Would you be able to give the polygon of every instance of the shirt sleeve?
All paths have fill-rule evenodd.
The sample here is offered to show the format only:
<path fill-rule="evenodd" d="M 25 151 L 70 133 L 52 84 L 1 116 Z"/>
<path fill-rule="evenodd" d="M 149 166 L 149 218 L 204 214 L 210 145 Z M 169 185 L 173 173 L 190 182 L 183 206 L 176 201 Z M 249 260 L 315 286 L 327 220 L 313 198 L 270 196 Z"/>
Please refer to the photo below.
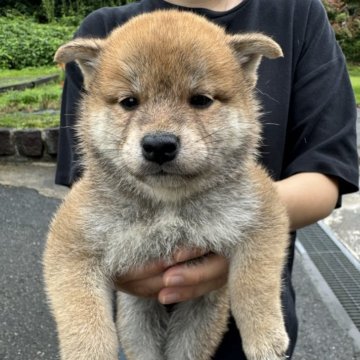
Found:
<path fill-rule="evenodd" d="M 83 80 L 81 72 L 77 65 L 73 62 L 66 65 L 66 74 L 62 96 L 60 119 L 59 140 L 57 160 L 57 166 L 55 179 L 55 183 L 60 185 L 71 186 L 80 176 L 82 172 L 80 155 L 77 150 L 78 148 L 78 143 L 75 131 L 75 127 L 77 114 L 77 105 L 81 96 Z"/>
<path fill-rule="evenodd" d="M 78 111 L 78 105 L 84 91 L 83 86 L 83 77 L 81 71 L 74 61 L 66 65 L 65 72 L 65 79 L 62 98 L 60 117 L 59 143 L 58 147 L 57 166 L 55 178 L 55 183 L 60 185 L 71 186 L 81 175 L 83 170 L 82 165 L 81 156 L 78 150 L 78 141 L 75 128 Z M 104 8 L 92 13 L 85 19 L 77 31 L 74 37 L 105 37 L 110 30 L 109 21 L 106 20 L 111 13 L 108 9 Z"/>
<path fill-rule="evenodd" d="M 326 13 L 319 0 L 313 0 L 309 9 L 306 29 L 295 67 L 291 99 L 283 172 L 282 178 L 301 172 L 318 172 L 335 177 L 339 180 L 341 194 L 358 191 L 358 160 L 356 140 L 356 108 L 354 96 L 347 71 L 346 64 L 343 54 L 335 39 L 334 33 L 327 19 Z"/>

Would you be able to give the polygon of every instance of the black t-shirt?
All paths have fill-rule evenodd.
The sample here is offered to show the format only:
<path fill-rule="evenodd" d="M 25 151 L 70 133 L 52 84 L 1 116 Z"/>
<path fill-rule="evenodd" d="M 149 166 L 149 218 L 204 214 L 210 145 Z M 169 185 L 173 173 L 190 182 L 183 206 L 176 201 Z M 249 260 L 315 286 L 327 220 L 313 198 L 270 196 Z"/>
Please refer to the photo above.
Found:
<path fill-rule="evenodd" d="M 126 6 L 99 9 L 86 18 L 76 33 L 77 37 L 104 37 L 116 27 L 122 24 L 135 15 L 159 9 L 176 8 L 197 13 L 222 26 L 230 33 L 249 32 L 261 32 L 271 36 L 283 49 L 284 57 L 275 61 L 263 59 L 259 69 L 259 78 L 256 89 L 263 108 L 262 122 L 263 126 L 263 141 L 261 149 L 261 161 L 270 172 L 274 180 L 279 180 L 300 172 L 318 172 L 336 177 L 339 182 L 341 194 L 356 191 L 358 182 L 358 161 L 356 147 L 356 109 L 343 55 L 337 43 L 320 0 L 246 0 L 231 10 L 224 12 L 216 12 L 205 9 L 190 9 L 172 5 L 162 0 L 143 0 Z M 63 94 L 60 139 L 56 180 L 58 184 L 71 185 L 81 174 L 81 163 L 78 157 L 73 127 L 76 120 L 77 106 L 82 89 L 82 77 L 79 69 L 73 62 L 66 66 L 66 77 Z M 291 274 L 294 251 L 294 243 L 292 242 L 287 265 L 284 271 L 283 304 L 287 329 L 291 339 L 290 353 L 292 353 L 297 333 L 297 322 L 295 312 L 295 299 L 291 284 Z M 214 358 L 218 360 L 245 359 L 241 347 L 241 338 L 232 319 L 228 330 Z"/>

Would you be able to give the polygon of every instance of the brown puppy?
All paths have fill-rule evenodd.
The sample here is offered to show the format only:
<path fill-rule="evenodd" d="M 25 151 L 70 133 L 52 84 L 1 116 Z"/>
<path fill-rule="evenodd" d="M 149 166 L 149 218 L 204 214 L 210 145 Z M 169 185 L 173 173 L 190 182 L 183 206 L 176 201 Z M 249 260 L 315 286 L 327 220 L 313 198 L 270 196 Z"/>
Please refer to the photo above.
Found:
<path fill-rule="evenodd" d="M 288 345 L 280 303 L 281 274 L 288 241 L 288 222 L 270 178 L 256 162 L 257 148 L 260 138 L 259 107 L 254 95 L 256 72 L 261 56 L 276 58 L 283 54 L 275 41 L 261 34 L 227 35 L 223 29 L 189 12 L 165 11 L 138 16 L 112 32 L 107 39 L 77 39 L 61 47 L 54 58 L 59 62 L 77 61 L 83 73 L 87 91 L 82 100 L 78 128 L 84 159 L 85 171 L 81 180 L 74 185 L 52 223 L 44 258 L 46 287 L 58 329 L 62 359 L 96 359 L 117 360 L 119 341 L 129 360 L 208 360 L 214 353 L 226 329 L 230 308 L 241 332 L 244 350 L 249 360 L 282 360 Z M 156 301 L 118 293 L 118 317 L 115 325 L 112 315 L 112 277 L 161 258 L 170 261 L 173 253 L 182 247 L 200 247 L 207 251 L 225 255 L 230 261 L 228 286 L 200 298 L 177 304 L 170 314 Z"/>

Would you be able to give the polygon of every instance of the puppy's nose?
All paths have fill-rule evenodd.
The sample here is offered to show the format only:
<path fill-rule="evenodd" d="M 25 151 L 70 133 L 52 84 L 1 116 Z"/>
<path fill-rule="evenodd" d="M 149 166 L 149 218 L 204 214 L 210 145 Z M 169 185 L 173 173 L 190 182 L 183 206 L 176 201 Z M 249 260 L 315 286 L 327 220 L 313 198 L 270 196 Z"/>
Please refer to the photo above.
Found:
<path fill-rule="evenodd" d="M 175 159 L 178 153 L 180 145 L 179 138 L 172 134 L 168 133 L 157 133 L 155 134 L 151 134 L 144 136 L 141 142 L 142 152 L 143 155 L 146 160 L 160 164 L 171 161 Z"/>

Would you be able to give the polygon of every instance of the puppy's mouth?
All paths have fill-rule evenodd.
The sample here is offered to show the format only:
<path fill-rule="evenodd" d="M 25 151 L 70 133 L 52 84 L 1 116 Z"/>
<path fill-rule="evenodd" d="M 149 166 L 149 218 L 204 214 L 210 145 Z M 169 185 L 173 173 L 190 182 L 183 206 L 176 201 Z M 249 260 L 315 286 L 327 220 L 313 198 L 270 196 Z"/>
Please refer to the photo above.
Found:
<path fill-rule="evenodd" d="M 157 172 L 152 174 L 150 174 L 150 176 L 161 177 L 171 176 L 172 174 L 162 169 Z"/>
<path fill-rule="evenodd" d="M 177 174 L 166 173 L 165 171 L 164 175 L 156 175 L 160 177 L 165 176 L 163 177 L 170 176 L 176 176 L 186 181 L 194 180 L 194 179 L 198 178 L 200 174 L 196 173 Z"/>
<path fill-rule="evenodd" d="M 168 178 L 172 177 L 173 178 L 192 179 L 198 176 L 200 174 L 191 173 L 187 173 L 176 171 L 170 171 L 162 169 L 159 170 L 159 171 L 146 174 L 144 174 L 145 177 L 164 178 Z"/>
<path fill-rule="evenodd" d="M 160 180 L 158 181 L 167 180 L 171 181 L 178 180 L 185 180 L 189 181 L 199 176 L 199 173 L 192 172 L 188 172 L 178 168 L 179 167 L 160 166 L 152 167 L 144 167 L 133 175 L 139 180 L 143 182 L 147 182 L 149 180 Z"/>

